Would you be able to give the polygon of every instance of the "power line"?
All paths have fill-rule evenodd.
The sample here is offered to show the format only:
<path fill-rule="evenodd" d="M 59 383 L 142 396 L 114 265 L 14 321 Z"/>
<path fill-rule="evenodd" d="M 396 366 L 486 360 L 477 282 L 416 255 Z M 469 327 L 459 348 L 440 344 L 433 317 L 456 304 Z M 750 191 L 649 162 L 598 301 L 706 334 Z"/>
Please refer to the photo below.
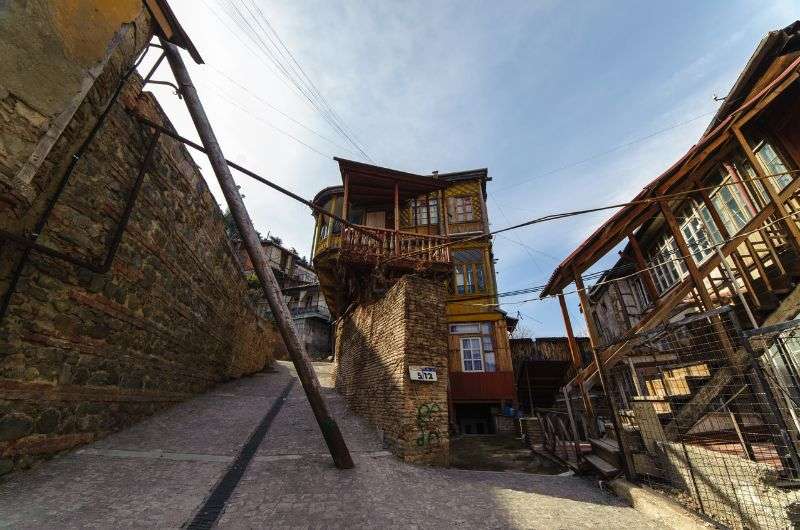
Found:
<path fill-rule="evenodd" d="M 226 96 L 225 94 L 218 90 L 213 90 L 211 95 L 215 95 L 219 98 L 226 101 L 231 105 L 240 110 L 252 119 L 259 121 L 276 131 L 286 136 L 310 150 L 328 160 L 332 157 L 330 155 L 322 152 L 289 132 L 278 127 L 262 117 L 254 113 L 234 100 Z"/>
<path fill-rule="evenodd" d="M 346 125 L 344 121 L 335 109 L 329 103 L 322 93 L 321 93 L 312 79 L 308 75 L 291 51 L 269 21 L 269 20 L 258 5 L 252 0 L 251 1 L 262 17 L 267 26 L 282 47 L 287 53 L 292 62 L 299 70 L 302 75 L 308 82 L 313 91 L 319 98 L 337 121 L 355 141 L 358 145 L 360 143 L 353 133 Z M 362 151 L 362 153 L 369 158 L 367 154 Z"/>
<path fill-rule="evenodd" d="M 340 134 L 368 160 L 374 163 L 374 161 L 347 132 L 338 116 L 319 93 L 309 82 L 304 81 L 303 75 L 299 74 L 297 69 L 285 60 L 286 56 L 272 38 L 269 29 L 261 22 L 268 23 L 262 11 L 255 6 L 256 12 L 242 1 L 241 6 L 247 13 L 243 12 L 239 4 L 232 0 L 227 0 L 225 3 L 228 8 L 227 13 L 241 31 L 256 45 L 284 76 L 320 114 L 334 130 Z M 284 57 L 283 62 L 277 53 Z M 253 25 L 259 26 L 260 32 Z"/>
<path fill-rule="evenodd" d="M 383 262 L 383 264 L 391 262 L 418 254 L 432 251 L 458 244 L 483 239 L 498 234 L 537 224 L 570 217 L 636 205 L 651 204 L 672 199 L 685 197 L 701 191 L 706 191 L 728 186 L 736 186 L 739 182 L 754 181 L 786 175 L 800 173 L 800 170 L 790 170 L 761 177 L 752 177 L 710 186 L 700 187 L 684 191 L 667 194 L 621 203 L 612 204 L 598 207 L 550 214 L 525 221 L 521 223 L 496 230 L 461 239 L 457 239 L 424 249 L 409 252 L 389 258 Z"/>
<path fill-rule="evenodd" d="M 635 272 L 621 277 L 605 280 L 584 288 L 583 290 L 588 292 L 600 286 L 626 280 L 657 268 L 668 262 L 683 261 L 689 259 L 694 259 L 691 255 L 687 256 L 678 253 L 679 257 L 638 270 Z M 794 212 L 776 219 L 762 226 L 745 233 L 737 234 L 718 243 L 705 248 L 710 249 L 715 249 L 725 244 L 760 231 L 788 218 L 796 216 L 800 216 L 800 212 Z M 518 305 L 535 301 L 541 301 L 552 298 L 556 298 L 560 295 L 549 295 L 525 300 L 509 302 L 502 304 L 466 304 L 474 306 L 489 307 L 503 305 Z M 579 293 L 582 290 L 577 288 L 571 291 L 561 293 L 562 295 Z"/>
<path fill-rule="evenodd" d="M 286 113 L 268 101 L 235 80 L 224 72 L 211 65 L 206 65 L 210 68 L 223 77 L 228 81 L 255 99 L 264 104 L 282 116 L 311 133 L 341 150 L 357 154 L 349 148 L 343 146 L 332 139 L 299 121 Z M 211 83 L 220 88 L 214 81 L 204 79 L 204 81 Z"/>
<path fill-rule="evenodd" d="M 604 151 L 596 153 L 580 160 L 568 163 L 536 175 L 526 178 L 523 180 L 495 190 L 495 193 L 502 192 L 519 186 L 528 182 L 542 178 L 585 163 L 615 152 L 683 126 L 687 125 L 704 117 L 718 112 L 715 110 L 706 112 L 652 133 L 636 138 L 635 139 L 612 147 Z"/>

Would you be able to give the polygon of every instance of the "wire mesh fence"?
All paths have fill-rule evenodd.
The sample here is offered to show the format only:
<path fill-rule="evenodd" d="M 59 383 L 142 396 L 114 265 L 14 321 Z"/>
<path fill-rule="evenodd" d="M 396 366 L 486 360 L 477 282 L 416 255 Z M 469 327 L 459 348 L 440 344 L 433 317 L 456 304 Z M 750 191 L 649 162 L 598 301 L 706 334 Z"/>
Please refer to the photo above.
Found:
<path fill-rule="evenodd" d="M 800 524 L 800 465 L 796 443 L 800 429 L 798 406 L 800 395 L 798 363 L 800 351 L 800 323 L 792 321 L 775 327 L 742 332 L 732 310 L 723 309 L 691 317 L 636 337 L 630 355 L 605 371 L 608 398 L 616 413 L 622 459 L 635 479 L 671 496 L 686 506 L 732 528 L 792 528 Z"/>

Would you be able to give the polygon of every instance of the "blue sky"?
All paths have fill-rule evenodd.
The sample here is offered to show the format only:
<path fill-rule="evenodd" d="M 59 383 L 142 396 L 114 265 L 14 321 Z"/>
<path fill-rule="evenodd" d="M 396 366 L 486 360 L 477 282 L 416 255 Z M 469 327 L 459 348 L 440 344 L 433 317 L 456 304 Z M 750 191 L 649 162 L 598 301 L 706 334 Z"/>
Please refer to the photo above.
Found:
<path fill-rule="evenodd" d="M 332 156 L 358 158 L 322 117 L 280 79 L 269 61 L 232 21 L 229 3 L 256 2 L 332 107 L 379 165 L 420 173 L 489 167 L 489 208 L 493 229 L 542 215 L 627 200 L 696 142 L 718 105 L 712 97 L 725 95 L 763 35 L 800 17 L 797 1 L 613 2 L 609 1 L 403 2 L 358 1 L 172 0 L 171 4 L 208 64 L 190 68 L 226 155 L 309 198 L 323 187 L 341 182 Z M 498 277 L 502 291 L 544 284 L 555 266 L 613 211 L 538 225 L 495 238 Z M 308 209 L 242 177 L 239 181 L 258 231 L 279 235 L 286 245 L 308 255 L 314 223 Z M 513 304 L 527 297 L 504 299 L 508 313 L 521 312 L 523 327 L 535 336 L 564 335 L 558 304 L 551 300 Z M 154 91 L 181 133 L 197 138 L 183 104 L 167 88 L 155 87 Z M 207 162 L 196 156 L 214 194 L 223 201 Z M 575 299 L 568 300 L 577 333 L 586 332 Z M 171 73 L 163 66 L 155 78 L 171 79 Z M 595 268 L 611 265 L 613 256 Z"/>

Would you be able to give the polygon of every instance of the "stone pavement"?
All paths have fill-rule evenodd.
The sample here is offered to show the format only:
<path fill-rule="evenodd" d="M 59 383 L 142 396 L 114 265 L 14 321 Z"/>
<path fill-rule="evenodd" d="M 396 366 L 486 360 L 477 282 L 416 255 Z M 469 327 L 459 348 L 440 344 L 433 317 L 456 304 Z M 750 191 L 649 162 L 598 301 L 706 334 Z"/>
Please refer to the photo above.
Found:
<path fill-rule="evenodd" d="M 298 382 L 293 388 L 220 517 L 219 528 L 353 528 L 439 528 L 459 526 L 485 528 L 657 528 L 662 527 L 580 477 L 426 468 L 403 464 L 383 450 L 378 434 L 361 420 L 347 412 L 343 400 L 330 389 L 329 365 L 318 363 L 318 368 L 329 404 L 340 425 L 355 459 L 355 470 L 335 470 Z M 278 373 L 264 374 L 228 383 L 92 445 L 64 455 L 0 482 L 0 528 L 109 528 L 113 527 L 178 528 L 190 522 L 249 436 L 294 375 L 289 363 L 278 363 Z"/>

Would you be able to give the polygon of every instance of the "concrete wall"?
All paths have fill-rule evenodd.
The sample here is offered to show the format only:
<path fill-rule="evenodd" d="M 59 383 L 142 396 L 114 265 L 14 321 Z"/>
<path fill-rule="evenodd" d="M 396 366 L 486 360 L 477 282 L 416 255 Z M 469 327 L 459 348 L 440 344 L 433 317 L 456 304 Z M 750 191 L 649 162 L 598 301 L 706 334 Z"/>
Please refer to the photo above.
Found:
<path fill-rule="evenodd" d="M 443 283 L 414 276 L 404 276 L 378 300 L 357 306 L 337 322 L 335 379 L 337 390 L 343 394 L 352 410 L 366 418 L 383 432 L 388 445 L 393 452 L 407 461 L 430 464 L 447 465 L 449 458 L 449 446 L 447 392 L 447 328 L 444 308 L 446 293 Z M 408 365 L 431 366 L 437 369 L 438 382 L 429 383 L 410 381 Z"/>
<path fill-rule="evenodd" d="M 37 458 L 94 439 L 226 379 L 263 369 L 279 339 L 268 323 L 257 317 L 247 302 L 247 287 L 224 231 L 221 211 L 184 146 L 163 137 L 156 148 L 153 168 L 147 174 L 111 270 L 101 275 L 34 252 L 25 266 L 8 311 L 0 325 L 0 474 L 27 465 Z M 0 228 L 25 235 L 40 217 L 73 154 L 93 126 L 121 78 L 148 39 L 150 25 L 138 2 L 10 2 L 1 3 L 0 28 L 0 48 L 16 53 L 2 56 L 0 107 Z M 50 216 L 38 242 L 95 263 L 102 263 L 144 156 L 148 134 L 125 110 L 134 109 L 165 122 L 153 98 L 146 94 L 139 97 L 139 82 L 134 76 L 81 160 Z M 20 247 L 0 241 L 0 295 L 6 292 L 12 267 L 21 259 Z M 51 62 L 60 58 L 59 73 L 72 72 L 68 77 L 31 74 L 41 53 Z M 76 108 L 70 107 L 85 85 L 75 79 L 91 82 Z M 65 112 L 70 116 L 62 129 L 58 121 Z M 133 10 L 125 16 L 117 16 L 125 5 Z M 53 141 L 45 151 L 37 151 L 50 137 Z M 18 62 L 18 69 L 9 68 L 8 57 Z M 54 17 L 71 15 L 58 26 Z M 106 11 L 84 14 L 92 6 Z M 108 40 L 101 45 L 93 41 L 100 35 Z"/>

